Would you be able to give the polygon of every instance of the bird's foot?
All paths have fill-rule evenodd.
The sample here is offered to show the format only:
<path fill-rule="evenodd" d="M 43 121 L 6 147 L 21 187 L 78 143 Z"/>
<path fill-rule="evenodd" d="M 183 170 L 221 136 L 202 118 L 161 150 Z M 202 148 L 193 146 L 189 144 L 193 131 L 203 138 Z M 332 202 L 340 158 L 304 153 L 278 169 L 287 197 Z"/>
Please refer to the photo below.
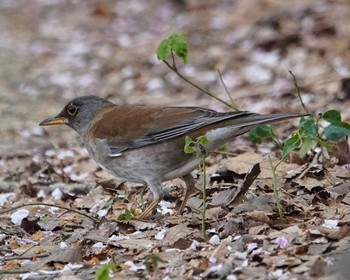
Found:
<path fill-rule="evenodd" d="M 153 211 L 157 206 L 159 203 L 159 201 L 154 201 L 138 216 L 137 217 L 137 218 L 142 219 L 148 218 L 148 217 L 152 215 Z"/>

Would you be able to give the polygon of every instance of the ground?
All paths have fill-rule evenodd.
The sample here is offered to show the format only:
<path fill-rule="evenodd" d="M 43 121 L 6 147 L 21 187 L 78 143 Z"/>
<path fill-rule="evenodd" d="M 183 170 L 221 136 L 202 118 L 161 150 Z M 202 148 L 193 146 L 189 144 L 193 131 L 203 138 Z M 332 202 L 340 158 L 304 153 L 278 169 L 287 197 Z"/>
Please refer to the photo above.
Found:
<path fill-rule="evenodd" d="M 203 203 L 201 191 L 191 197 L 187 211 L 181 216 L 175 215 L 179 202 L 172 198 L 153 218 L 146 221 L 128 218 L 126 208 L 141 211 L 139 204 L 150 202 L 153 196 L 142 186 L 124 182 L 101 171 L 89 157 L 79 137 L 67 127 L 42 128 L 37 125 L 42 120 L 59 112 L 70 99 L 84 95 L 96 95 L 120 104 L 173 105 L 196 105 L 221 111 L 230 110 L 224 105 L 209 98 L 180 79 L 156 58 L 155 51 L 160 41 L 175 32 L 186 34 L 190 47 L 188 65 L 178 62 L 179 69 L 188 77 L 228 102 L 234 101 L 240 109 L 263 113 L 304 112 L 297 95 L 289 69 L 296 76 L 306 107 L 315 115 L 331 109 L 339 110 L 344 121 L 350 122 L 349 100 L 350 56 L 350 5 L 347 0 L 303 1 L 250 0 L 242 1 L 199 1 L 195 0 L 171 1 L 99 1 L 9 0 L 0 2 L 0 27 L 2 31 L 0 47 L 0 266 L 2 279 L 41 279 L 65 277 L 72 279 L 92 279 L 100 265 L 116 262 L 116 268 L 109 273 L 116 279 L 200 279 L 204 278 L 241 279 L 347 279 L 349 251 L 349 152 L 347 138 L 335 144 L 328 158 L 311 152 L 306 160 L 296 154 L 286 160 L 277 170 L 279 196 L 284 218 L 280 218 L 273 192 L 271 171 L 267 155 L 280 158 L 280 150 L 268 141 L 256 147 L 244 135 L 229 144 L 229 155 L 214 154 L 207 158 L 207 171 L 210 181 L 207 191 L 209 204 L 206 217 L 207 241 L 201 231 L 201 218 L 197 210 Z M 242 186 L 255 163 L 260 163 L 260 173 L 240 200 L 236 198 L 236 189 Z M 298 125 L 298 119 L 275 125 L 280 139 L 286 139 Z M 164 183 L 167 187 L 182 188 L 181 180 Z M 201 179 L 195 170 L 197 188 L 201 189 Z M 212 175 L 219 172 L 222 176 L 215 180 Z M 126 221 L 119 221 L 121 213 Z M 27 203 L 38 204 L 23 207 Z"/>

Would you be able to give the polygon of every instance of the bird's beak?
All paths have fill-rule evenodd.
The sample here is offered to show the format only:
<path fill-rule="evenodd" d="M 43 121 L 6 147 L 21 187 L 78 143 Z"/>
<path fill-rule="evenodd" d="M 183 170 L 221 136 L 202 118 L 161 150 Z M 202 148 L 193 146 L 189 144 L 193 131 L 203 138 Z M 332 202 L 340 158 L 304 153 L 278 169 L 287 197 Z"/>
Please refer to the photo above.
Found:
<path fill-rule="evenodd" d="M 68 120 L 66 117 L 61 117 L 57 116 L 55 117 L 50 117 L 46 119 L 39 123 L 39 126 L 46 126 L 57 125 L 66 124 Z"/>

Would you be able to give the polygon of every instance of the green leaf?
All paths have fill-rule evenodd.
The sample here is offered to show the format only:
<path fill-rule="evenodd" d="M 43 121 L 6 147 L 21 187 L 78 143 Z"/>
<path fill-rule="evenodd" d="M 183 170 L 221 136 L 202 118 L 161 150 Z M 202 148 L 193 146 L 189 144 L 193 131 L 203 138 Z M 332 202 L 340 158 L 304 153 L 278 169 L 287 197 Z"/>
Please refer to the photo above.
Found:
<path fill-rule="evenodd" d="M 326 139 L 334 141 L 338 141 L 340 139 L 345 136 L 349 136 L 350 134 L 350 124 L 341 121 L 341 116 L 339 112 L 335 110 L 330 110 L 326 112 L 322 115 L 323 120 L 324 119 L 331 124 L 325 128 L 324 132 Z"/>
<path fill-rule="evenodd" d="M 302 144 L 300 148 L 299 155 L 302 157 L 304 157 L 308 151 L 310 151 L 315 145 L 315 140 L 312 138 L 303 138 Z"/>
<path fill-rule="evenodd" d="M 193 147 L 189 146 L 185 146 L 184 148 L 184 152 L 187 154 L 193 154 L 195 151 Z"/>
<path fill-rule="evenodd" d="M 323 119 L 332 124 L 335 125 L 339 126 L 339 125 L 341 122 L 341 116 L 339 111 L 335 110 L 330 110 L 326 112 L 322 115 L 322 117 Z"/>
<path fill-rule="evenodd" d="M 115 266 L 112 264 L 109 264 L 101 266 L 96 270 L 94 278 L 96 280 L 108 280 L 110 279 L 109 274 L 110 270 Z"/>
<path fill-rule="evenodd" d="M 316 140 L 318 135 L 318 126 L 316 120 L 312 117 L 302 117 L 300 121 L 300 126 L 299 124 L 300 129 L 304 131 L 305 135 L 312 138 L 312 139 Z"/>
<path fill-rule="evenodd" d="M 322 148 L 325 149 L 330 152 L 332 151 L 333 147 L 332 143 L 329 142 L 329 141 L 320 139 L 317 144 Z"/>
<path fill-rule="evenodd" d="M 171 48 L 169 39 L 164 39 L 159 45 L 156 51 L 157 57 L 160 60 L 165 60 L 170 56 L 171 52 Z"/>
<path fill-rule="evenodd" d="M 185 138 L 184 152 L 187 154 L 191 154 L 195 152 L 194 144 L 195 146 L 195 144 L 191 137 L 190 137 L 186 135 Z"/>
<path fill-rule="evenodd" d="M 340 127 L 336 125 L 331 124 L 325 128 L 324 131 L 325 137 L 329 140 L 336 141 L 340 139 L 345 136 L 350 136 L 350 129 L 342 127 Z"/>
<path fill-rule="evenodd" d="M 182 59 L 185 64 L 187 63 L 188 55 L 188 44 L 184 34 L 181 34 L 175 33 L 170 36 L 170 45 L 171 47 L 180 59 Z"/>
<path fill-rule="evenodd" d="M 225 144 L 220 147 L 218 149 L 219 152 L 227 153 L 228 151 L 228 146 L 229 145 Z"/>
<path fill-rule="evenodd" d="M 285 141 L 283 146 L 282 157 L 283 159 L 287 156 L 294 150 L 300 147 L 302 143 L 301 139 L 299 134 L 296 133 L 290 138 Z"/>
<path fill-rule="evenodd" d="M 191 145 L 194 143 L 193 139 L 187 135 L 185 137 L 185 144 L 186 146 Z"/>
<path fill-rule="evenodd" d="M 130 219 L 134 216 L 133 214 L 129 209 L 125 209 L 124 213 L 120 214 L 117 218 L 118 221 L 127 221 L 132 220 Z"/>
<path fill-rule="evenodd" d="M 209 143 L 209 141 L 205 135 L 200 136 L 196 138 L 196 141 L 192 141 L 194 140 L 190 137 L 186 135 L 185 138 L 184 152 L 187 154 L 191 154 L 196 152 L 196 148 L 201 144 L 204 145 Z"/>
<path fill-rule="evenodd" d="M 170 57 L 171 51 L 174 51 L 177 56 L 186 64 L 188 60 L 188 44 L 184 34 L 174 33 L 171 36 L 166 39 L 163 40 L 159 45 L 156 51 L 158 59 L 161 60 L 166 60 Z"/>
<path fill-rule="evenodd" d="M 157 268 L 159 263 L 167 263 L 167 262 L 160 258 L 158 255 L 154 254 L 149 254 L 151 255 L 146 256 L 144 261 L 147 271 L 151 271 L 152 269 Z"/>
<path fill-rule="evenodd" d="M 264 138 L 274 138 L 275 136 L 273 128 L 269 125 L 261 125 L 259 126 L 254 128 L 249 132 L 248 136 L 250 140 L 254 144 L 260 144 L 263 142 Z"/>
<path fill-rule="evenodd" d="M 341 116 L 339 111 L 335 110 L 330 110 L 326 112 L 322 115 L 322 118 L 331 124 L 335 126 L 341 127 L 346 129 L 350 129 L 350 124 L 341 121 Z"/>
<path fill-rule="evenodd" d="M 203 136 L 199 136 L 197 139 L 197 142 L 203 144 L 204 144 L 204 145 L 209 143 L 209 141 L 205 135 L 201 135 Z"/>

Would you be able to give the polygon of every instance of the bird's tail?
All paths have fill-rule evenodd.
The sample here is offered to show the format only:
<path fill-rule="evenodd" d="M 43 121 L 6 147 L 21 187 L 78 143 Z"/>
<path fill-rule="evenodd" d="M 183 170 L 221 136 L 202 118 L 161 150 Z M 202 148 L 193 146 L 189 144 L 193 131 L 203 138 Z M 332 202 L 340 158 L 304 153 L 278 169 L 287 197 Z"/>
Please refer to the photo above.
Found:
<path fill-rule="evenodd" d="M 227 126 L 212 130 L 207 132 L 206 136 L 209 142 L 205 147 L 208 151 L 212 151 L 218 148 L 224 144 L 231 139 L 238 136 L 243 134 L 260 125 L 271 123 L 288 119 L 301 117 L 308 116 L 308 114 L 288 113 L 282 113 L 280 114 L 275 114 L 261 115 L 257 114 L 245 115 L 226 122 L 230 122 Z"/>

